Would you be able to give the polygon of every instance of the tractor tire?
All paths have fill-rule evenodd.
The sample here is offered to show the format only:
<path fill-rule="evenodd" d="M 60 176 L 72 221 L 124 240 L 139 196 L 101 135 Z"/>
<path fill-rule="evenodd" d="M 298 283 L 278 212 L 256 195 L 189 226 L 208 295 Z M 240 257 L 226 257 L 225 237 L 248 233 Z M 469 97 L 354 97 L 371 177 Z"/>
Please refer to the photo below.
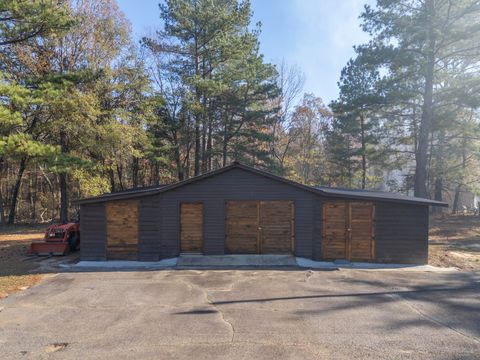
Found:
<path fill-rule="evenodd" d="M 78 242 L 79 238 L 77 233 L 72 233 L 74 234 L 71 234 L 68 240 L 69 248 L 71 252 L 73 252 L 77 250 Z"/>

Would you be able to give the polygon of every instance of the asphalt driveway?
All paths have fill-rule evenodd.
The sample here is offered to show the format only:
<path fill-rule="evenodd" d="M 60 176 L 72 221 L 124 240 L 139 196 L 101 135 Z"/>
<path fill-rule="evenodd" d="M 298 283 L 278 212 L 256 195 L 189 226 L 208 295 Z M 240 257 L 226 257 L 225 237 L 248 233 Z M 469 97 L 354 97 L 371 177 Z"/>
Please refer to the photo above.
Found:
<path fill-rule="evenodd" d="M 480 275 L 473 273 L 443 273 L 349 270 L 334 271 L 288 270 L 170 270 L 143 272 L 100 272 L 59 274 L 24 292 L 0 301 L 0 358 L 122 359 L 126 358 L 147 359 L 311 359 L 327 358 L 338 359 L 480 359 Z"/>

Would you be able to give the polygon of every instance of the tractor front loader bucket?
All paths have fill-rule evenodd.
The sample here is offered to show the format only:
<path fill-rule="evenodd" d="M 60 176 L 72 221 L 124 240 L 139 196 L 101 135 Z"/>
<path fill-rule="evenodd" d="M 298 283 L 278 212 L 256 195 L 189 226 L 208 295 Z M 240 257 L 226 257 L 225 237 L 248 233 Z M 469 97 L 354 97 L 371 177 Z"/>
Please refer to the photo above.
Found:
<path fill-rule="evenodd" d="M 62 242 L 53 242 L 40 241 L 36 242 L 32 242 L 28 250 L 28 254 L 44 256 L 53 255 L 64 255 L 69 252 L 69 247 L 68 243 Z"/>

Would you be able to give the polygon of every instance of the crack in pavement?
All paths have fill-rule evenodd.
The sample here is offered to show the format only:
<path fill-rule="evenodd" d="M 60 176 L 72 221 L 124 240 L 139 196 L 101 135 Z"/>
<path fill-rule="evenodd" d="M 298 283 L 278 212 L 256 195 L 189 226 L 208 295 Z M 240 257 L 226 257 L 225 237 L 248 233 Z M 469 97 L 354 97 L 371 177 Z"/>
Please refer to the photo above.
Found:
<path fill-rule="evenodd" d="M 205 290 L 206 297 L 209 303 L 217 310 L 220 315 L 222 320 L 229 325 L 231 329 L 232 335 L 230 342 L 232 343 L 234 342 L 235 332 L 235 327 L 234 327 L 232 322 L 228 321 L 225 317 L 224 313 L 223 312 L 220 308 L 219 306 L 213 304 L 210 300 L 208 296 L 208 290 Z"/>
<path fill-rule="evenodd" d="M 203 293 L 206 304 L 207 304 L 213 307 L 217 312 L 224 323 L 228 324 L 231 330 L 232 334 L 231 338 L 230 343 L 234 342 L 235 333 L 235 329 L 232 323 L 226 319 L 224 314 L 220 307 L 215 304 L 214 303 L 209 297 L 208 293 L 208 289 L 204 289 L 203 287 L 189 283 L 189 282 L 182 278 L 182 279 L 179 280 L 181 281 L 188 286 L 187 287 L 192 291 L 194 286 L 195 287 L 201 291 Z M 229 290 L 225 289 L 219 290 L 212 290 L 215 291 L 230 291 L 234 288 L 233 287 L 234 284 L 232 284 Z"/>
<path fill-rule="evenodd" d="M 202 291 L 203 291 L 208 304 L 209 304 L 217 310 L 221 317 L 222 321 L 229 325 L 231 329 L 232 335 L 230 342 L 233 343 L 234 341 L 235 333 L 235 329 L 233 325 L 230 321 L 226 320 L 225 316 L 223 312 L 218 305 L 215 305 L 213 301 L 209 298 L 208 293 L 208 289 L 203 289 L 202 287 Z M 233 283 L 230 288 L 230 290 L 222 290 L 225 291 L 232 291 L 233 287 Z"/>

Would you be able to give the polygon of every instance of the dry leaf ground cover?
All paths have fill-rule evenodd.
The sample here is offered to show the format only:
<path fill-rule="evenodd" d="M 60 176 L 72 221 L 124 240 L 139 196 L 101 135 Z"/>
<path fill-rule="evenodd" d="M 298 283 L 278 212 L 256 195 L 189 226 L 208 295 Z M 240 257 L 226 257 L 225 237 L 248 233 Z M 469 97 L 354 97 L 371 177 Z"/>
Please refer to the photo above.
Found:
<path fill-rule="evenodd" d="M 35 240 L 42 240 L 44 233 L 49 224 L 36 224 L 32 225 L 19 225 L 4 227 L 0 227 L 0 299 L 5 297 L 14 292 L 24 290 L 38 282 L 48 274 L 58 272 L 58 262 L 72 262 L 78 259 L 79 253 L 76 252 L 67 256 L 44 257 L 30 256 L 27 255 L 27 250 L 30 243 Z"/>
<path fill-rule="evenodd" d="M 480 270 L 480 216 L 468 215 L 447 215 L 443 216 L 430 218 L 429 255 L 429 263 L 435 266 L 448 267 L 452 266 L 460 269 L 469 271 L 474 270 Z"/>
<path fill-rule="evenodd" d="M 38 266 L 36 259 L 28 258 L 26 254 L 28 246 L 32 240 L 38 240 L 42 239 L 45 225 L 34 225 L 32 226 L 19 226 L 0 228 L 0 298 L 7 296 L 7 294 L 24 289 L 38 282 L 43 276 L 37 272 Z"/>
<path fill-rule="evenodd" d="M 48 270 L 48 265 L 60 261 L 74 261 L 78 257 L 78 253 L 65 257 L 58 258 L 51 261 L 45 258 L 29 257 L 26 254 L 28 246 L 32 240 L 42 239 L 44 230 L 49 225 L 41 224 L 36 225 L 23 225 L 0 228 L 0 298 L 4 297 L 11 293 L 28 288 L 43 278 Z M 456 267 L 462 270 L 480 270 L 480 216 L 445 215 L 440 217 L 432 217 L 430 221 L 430 252 L 429 264 L 444 267 Z"/>

